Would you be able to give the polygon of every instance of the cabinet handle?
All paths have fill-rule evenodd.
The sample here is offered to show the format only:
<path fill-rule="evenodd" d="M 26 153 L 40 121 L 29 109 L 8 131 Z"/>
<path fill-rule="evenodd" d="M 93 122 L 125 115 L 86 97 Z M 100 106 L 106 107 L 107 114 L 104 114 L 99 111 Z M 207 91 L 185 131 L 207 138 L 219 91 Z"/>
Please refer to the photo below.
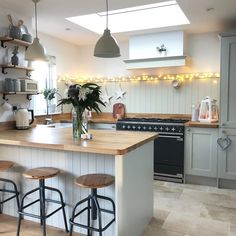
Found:
<path fill-rule="evenodd" d="M 224 123 L 222 123 L 222 126 L 226 126 L 226 124 Z"/>
<path fill-rule="evenodd" d="M 192 130 L 189 128 L 188 127 L 187 132 L 190 132 Z"/>

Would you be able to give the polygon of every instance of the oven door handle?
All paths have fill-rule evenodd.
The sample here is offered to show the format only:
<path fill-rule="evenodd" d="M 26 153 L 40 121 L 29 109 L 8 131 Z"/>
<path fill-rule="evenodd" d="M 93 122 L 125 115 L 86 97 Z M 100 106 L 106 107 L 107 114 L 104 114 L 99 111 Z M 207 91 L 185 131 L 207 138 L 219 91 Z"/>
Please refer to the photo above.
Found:
<path fill-rule="evenodd" d="M 183 138 L 179 136 L 172 136 L 164 135 L 160 135 L 157 137 L 164 138 L 169 138 L 176 139 L 178 141 L 183 141 Z"/>

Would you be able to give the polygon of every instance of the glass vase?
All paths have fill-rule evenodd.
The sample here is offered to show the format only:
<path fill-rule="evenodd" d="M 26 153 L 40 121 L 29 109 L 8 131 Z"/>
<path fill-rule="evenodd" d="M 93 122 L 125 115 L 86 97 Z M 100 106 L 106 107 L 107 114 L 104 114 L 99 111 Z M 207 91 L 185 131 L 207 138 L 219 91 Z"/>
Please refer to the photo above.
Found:
<path fill-rule="evenodd" d="M 85 110 L 78 107 L 73 107 L 72 112 L 72 118 L 73 134 L 73 138 L 76 139 L 81 139 L 81 135 L 84 134 L 86 134 L 88 130 L 88 121 L 87 112 Z"/>

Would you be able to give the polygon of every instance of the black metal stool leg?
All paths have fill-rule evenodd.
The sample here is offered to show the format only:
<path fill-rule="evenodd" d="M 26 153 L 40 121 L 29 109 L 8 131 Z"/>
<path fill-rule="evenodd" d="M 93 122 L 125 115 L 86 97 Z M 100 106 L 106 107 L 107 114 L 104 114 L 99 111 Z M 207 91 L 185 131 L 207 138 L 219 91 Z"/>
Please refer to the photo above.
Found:
<path fill-rule="evenodd" d="M 45 183 L 44 179 L 40 179 L 39 181 L 39 185 L 40 199 L 40 209 L 41 223 L 43 227 L 43 236 L 46 236 L 46 220 L 45 203 Z"/>
<path fill-rule="evenodd" d="M 19 194 L 17 187 L 15 183 L 15 182 L 12 181 L 12 183 L 14 187 L 14 189 L 16 193 L 16 199 L 18 210 L 19 212 L 20 207 Z"/>
<path fill-rule="evenodd" d="M 58 189 L 46 186 L 45 185 L 45 189 L 57 192 L 59 194 L 60 198 L 60 204 L 63 212 L 63 216 L 65 228 L 66 232 L 70 232 L 69 231 L 67 223 L 65 208 L 65 204 L 66 205 L 64 201 L 62 193 Z"/>
<path fill-rule="evenodd" d="M 92 199 L 91 204 L 91 208 L 92 216 L 92 220 L 97 220 L 97 211 L 96 204 L 94 200 L 94 196 L 98 195 L 97 194 L 97 189 L 91 189 L 91 194 L 92 198 L 91 201 Z"/>
<path fill-rule="evenodd" d="M 20 235 L 21 221 L 23 219 L 22 215 L 19 215 L 18 220 L 17 233 L 16 235 L 19 236 Z"/>
<path fill-rule="evenodd" d="M 101 212 L 99 204 L 97 200 L 96 195 L 94 195 L 93 197 L 93 201 L 94 200 L 97 211 L 98 218 L 99 232 L 99 236 L 102 236 L 102 223 Z"/>
<path fill-rule="evenodd" d="M 20 211 L 21 213 L 23 209 L 25 196 L 24 196 L 21 201 L 21 204 L 19 208 L 19 213 L 18 221 L 17 232 L 16 236 L 19 236 L 20 235 L 21 221 L 23 218 L 23 217 L 20 213 Z"/>
<path fill-rule="evenodd" d="M 87 220 L 88 226 L 89 228 L 90 226 L 90 222 L 91 218 L 90 220 L 91 216 L 91 213 L 90 215 L 91 208 L 90 203 L 91 199 L 88 199 L 88 213 Z M 88 228 L 87 231 L 87 235 L 90 236 L 91 236 L 91 230 Z"/>
<path fill-rule="evenodd" d="M 18 211 L 20 207 L 19 197 L 19 193 L 16 185 L 14 181 L 8 179 L 0 178 L 0 181 L 5 183 L 12 184 L 14 189 L 15 190 L 5 189 L 0 189 L 1 192 L 5 193 L 9 193 L 13 194 L 12 196 L 6 199 L 1 201 L 0 204 L 0 214 L 2 213 L 2 209 L 3 203 L 4 203 L 14 198 L 16 198 L 16 200 Z"/>

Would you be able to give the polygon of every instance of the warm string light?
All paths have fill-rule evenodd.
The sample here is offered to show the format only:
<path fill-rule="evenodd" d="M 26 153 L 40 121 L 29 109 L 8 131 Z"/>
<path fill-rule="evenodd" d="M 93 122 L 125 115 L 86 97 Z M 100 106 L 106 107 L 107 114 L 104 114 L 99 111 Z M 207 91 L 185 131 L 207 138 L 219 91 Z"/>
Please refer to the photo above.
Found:
<path fill-rule="evenodd" d="M 91 77 L 77 76 L 67 75 L 59 76 L 58 80 L 59 82 L 61 81 L 75 83 L 85 83 L 90 82 L 97 83 L 118 82 L 137 82 L 141 81 L 152 82 L 156 82 L 160 80 L 181 80 L 182 82 L 186 80 L 188 81 L 192 81 L 194 79 L 215 79 L 213 83 L 217 83 L 216 79 L 220 77 L 220 73 L 190 73 L 186 74 L 170 74 L 152 75 L 132 76 L 109 77 Z"/>

